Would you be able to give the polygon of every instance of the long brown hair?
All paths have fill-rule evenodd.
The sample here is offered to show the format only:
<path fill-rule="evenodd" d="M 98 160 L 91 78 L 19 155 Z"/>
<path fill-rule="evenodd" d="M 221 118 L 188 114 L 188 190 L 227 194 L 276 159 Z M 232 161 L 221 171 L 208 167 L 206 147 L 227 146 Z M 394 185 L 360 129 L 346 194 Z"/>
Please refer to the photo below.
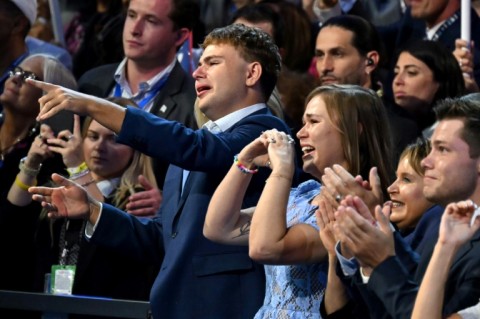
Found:
<path fill-rule="evenodd" d="M 378 167 L 378 172 L 384 194 L 387 194 L 386 189 L 391 183 L 393 175 L 391 143 L 390 133 L 385 108 L 379 96 L 372 90 L 355 85 L 328 85 L 315 88 L 308 96 L 305 105 L 317 95 L 321 95 L 333 124 L 340 132 L 343 152 L 348 164 L 348 170 L 353 176 L 360 175 L 368 181 L 370 168 L 374 166 Z"/>

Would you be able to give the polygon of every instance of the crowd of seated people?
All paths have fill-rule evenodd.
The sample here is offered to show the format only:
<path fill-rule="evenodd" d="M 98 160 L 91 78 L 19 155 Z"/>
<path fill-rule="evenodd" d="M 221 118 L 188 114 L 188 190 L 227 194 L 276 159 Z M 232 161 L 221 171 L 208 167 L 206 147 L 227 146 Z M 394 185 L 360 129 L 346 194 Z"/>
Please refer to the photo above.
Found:
<path fill-rule="evenodd" d="M 50 292 L 150 301 L 153 316 L 169 318 L 473 318 L 478 316 L 480 289 L 479 222 L 476 217 L 480 203 L 480 40 L 478 12 L 470 10 L 471 39 L 461 39 L 461 0 L 376 1 L 278 0 L 223 1 L 179 0 L 89 0 L 81 4 L 59 0 L 65 32 L 61 42 L 55 36 L 48 2 L 37 0 L 2 0 L 0 6 L 0 90 L 0 251 L 8 262 L 0 266 L 0 290 L 43 292 L 46 274 L 57 280 Z M 68 289 L 57 289 L 63 273 L 69 272 Z M 0 309 L 0 316 L 23 315 Z"/>

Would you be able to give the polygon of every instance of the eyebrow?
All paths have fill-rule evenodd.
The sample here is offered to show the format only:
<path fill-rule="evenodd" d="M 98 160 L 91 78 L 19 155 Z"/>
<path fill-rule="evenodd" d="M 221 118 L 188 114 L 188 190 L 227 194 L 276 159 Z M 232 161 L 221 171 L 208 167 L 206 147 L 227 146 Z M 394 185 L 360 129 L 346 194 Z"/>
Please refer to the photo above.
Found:
<path fill-rule="evenodd" d="M 204 57 L 204 58 L 200 60 L 199 64 L 205 63 L 209 63 L 212 59 L 223 59 L 223 56 L 217 55 L 212 55 L 210 56 Z"/>

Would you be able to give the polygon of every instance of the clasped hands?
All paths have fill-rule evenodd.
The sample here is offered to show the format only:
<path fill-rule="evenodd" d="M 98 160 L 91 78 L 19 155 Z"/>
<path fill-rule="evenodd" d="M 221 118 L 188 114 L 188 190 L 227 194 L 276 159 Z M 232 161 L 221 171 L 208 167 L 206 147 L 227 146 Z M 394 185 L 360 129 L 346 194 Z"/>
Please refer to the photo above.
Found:
<path fill-rule="evenodd" d="M 293 175 L 295 168 L 295 162 L 294 158 L 295 154 L 294 142 L 292 137 L 284 132 L 281 132 L 275 129 L 262 132 L 260 136 L 242 149 L 238 156 L 239 161 L 245 165 L 249 166 L 268 167 L 273 170 Z"/>

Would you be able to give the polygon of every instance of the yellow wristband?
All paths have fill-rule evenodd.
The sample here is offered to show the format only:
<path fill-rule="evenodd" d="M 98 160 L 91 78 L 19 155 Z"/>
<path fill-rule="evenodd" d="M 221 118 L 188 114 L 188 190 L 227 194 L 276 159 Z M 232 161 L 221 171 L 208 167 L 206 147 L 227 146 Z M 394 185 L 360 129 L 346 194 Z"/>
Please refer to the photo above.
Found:
<path fill-rule="evenodd" d="M 14 183 L 21 189 L 25 191 L 28 191 L 29 187 L 34 186 L 35 186 L 37 182 L 35 179 L 33 185 L 28 185 L 22 182 L 18 176 L 17 174 L 17 176 Z"/>
<path fill-rule="evenodd" d="M 79 175 L 84 172 L 88 170 L 87 164 L 84 162 L 79 165 L 80 166 L 69 168 L 67 168 L 67 170 L 70 176 Z"/>

